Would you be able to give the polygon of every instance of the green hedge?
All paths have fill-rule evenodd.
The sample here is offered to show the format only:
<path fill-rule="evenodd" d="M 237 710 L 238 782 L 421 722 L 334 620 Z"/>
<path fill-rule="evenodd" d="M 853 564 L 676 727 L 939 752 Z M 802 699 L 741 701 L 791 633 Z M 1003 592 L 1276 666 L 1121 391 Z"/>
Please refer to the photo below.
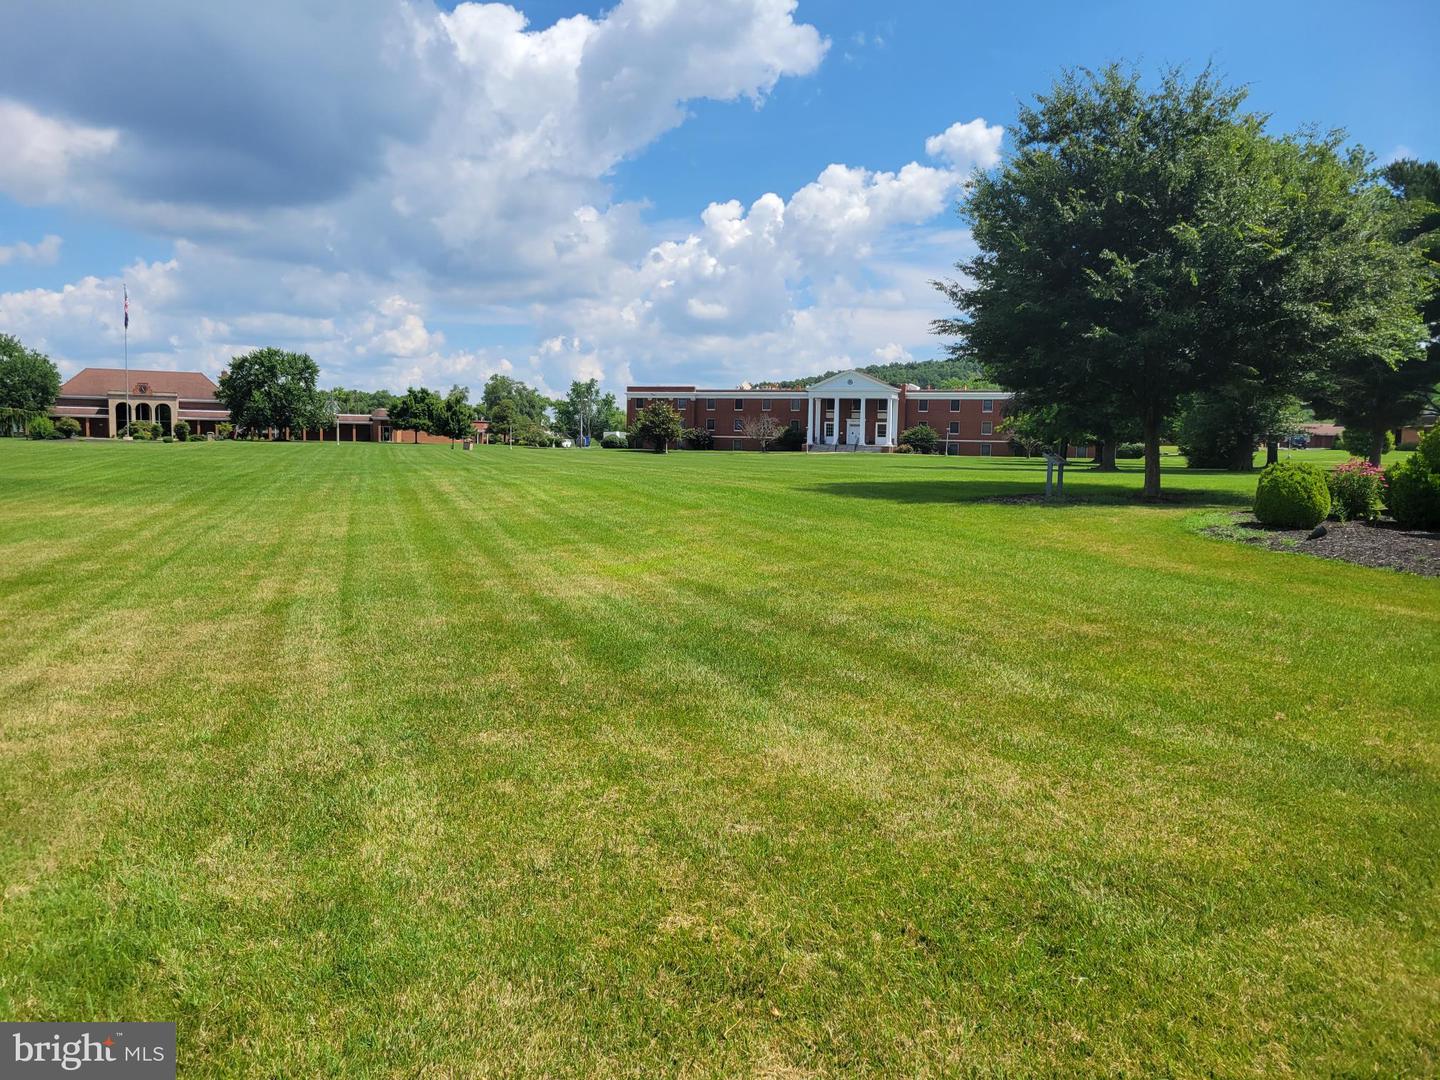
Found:
<path fill-rule="evenodd" d="M 1435 428 L 1423 437 L 1416 451 L 1404 462 L 1389 469 L 1386 474 L 1387 486 L 1387 504 L 1391 514 L 1402 527 L 1413 529 L 1440 529 L 1440 428 Z"/>
<path fill-rule="evenodd" d="M 1267 526 L 1282 528 L 1314 528 L 1330 514 L 1331 498 L 1325 472 L 1313 465 L 1301 462 L 1283 461 L 1267 466 L 1261 473 L 1258 481 L 1254 509 L 1257 519 Z"/>

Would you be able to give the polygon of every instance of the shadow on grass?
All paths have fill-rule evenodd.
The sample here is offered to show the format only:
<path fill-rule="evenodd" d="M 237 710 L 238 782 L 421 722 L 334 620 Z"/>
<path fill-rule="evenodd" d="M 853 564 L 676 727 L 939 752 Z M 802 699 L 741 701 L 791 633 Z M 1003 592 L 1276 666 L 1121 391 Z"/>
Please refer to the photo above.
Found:
<path fill-rule="evenodd" d="M 1207 488 L 1175 488 L 1163 492 L 1158 501 L 1141 500 L 1138 481 L 1134 486 L 1089 482 L 1079 477 L 1066 475 L 1065 498 L 1046 502 L 1043 497 L 1043 482 L 996 481 L 967 478 L 963 476 L 889 481 L 835 481 L 808 486 L 805 490 L 820 494 L 910 504 L 962 504 L 991 502 L 1000 504 L 1049 506 L 1059 508 L 1090 505 L 1129 505 L 1162 508 L 1207 506 L 1248 508 L 1253 500 L 1249 492 Z"/>

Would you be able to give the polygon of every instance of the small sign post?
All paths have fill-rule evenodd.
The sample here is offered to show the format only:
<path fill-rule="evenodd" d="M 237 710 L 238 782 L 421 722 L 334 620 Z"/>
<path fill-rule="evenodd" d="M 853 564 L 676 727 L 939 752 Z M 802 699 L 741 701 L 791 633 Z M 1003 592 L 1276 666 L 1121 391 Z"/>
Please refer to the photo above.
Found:
<path fill-rule="evenodd" d="M 1045 497 L 1048 499 L 1052 497 L 1063 497 L 1063 477 L 1066 460 L 1064 456 L 1048 452 L 1045 454 L 1046 464 L 1046 478 Z"/>

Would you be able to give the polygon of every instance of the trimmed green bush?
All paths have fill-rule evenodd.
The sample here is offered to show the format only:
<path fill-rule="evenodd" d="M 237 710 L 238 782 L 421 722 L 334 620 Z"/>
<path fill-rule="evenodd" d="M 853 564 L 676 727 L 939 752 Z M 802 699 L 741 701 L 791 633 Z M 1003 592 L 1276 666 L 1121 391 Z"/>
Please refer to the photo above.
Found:
<path fill-rule="evenodd" d="M 1423 437 L 1417 449 L 1406 461 L 1387 470 L 1387 505 L 1397 524 L 1409 529 L 1440 529 L 1440 427 Z"/>
<path fill-rule="evenodd" d="M 58 437 L 69 439 L 81 434 L 82 428 L 78 421 L 71 417 L 62 417 L 54 421 L 55 431 Z"/>
<path fill-rule="evenodd" d="M 685 429 L 682 435 L 683 444 L 687 449 L 696 450 L 713 450 L 715 441 L 713 434 L 708 430 L 697 428 Z"/>
<path fill-rule="evenodd" d="M 180 420 L 173 425 L 173 434 L 176 441 L 184 442 L 189 439 L 191 430 L 188 421 Z"/>
<path fill-rule="evenodd" d="M 52 439 L 58 437 L 54 423 L 46 416 L 33 416 L 27 424 L 26 429 L 28 437 L 35 440 Z"/>
<path fill-rule="evenodd" d="M 217 438 L 224 439 L 232 438 L 234 434 L 234 425 L 228 422 L 223 422 L 217 425 L 216 432 Z"/>
<path fill-rule="evenodd" d="M 1330 514 L 1331 498 L 1325 473 L 1314 465 L 1302 462 L 1282 461 L 1268 466 L 1261 472 L 1257 486 L 1254 509 L 1257 519 L 1264 525 L 1281 528 L 1314 528 Z"/>
<path fill-rule="evenodd" d="M 913 447 L 907 444 L 902 443 L 896 447 L 895 452 L 901 454 L 910 454 L 915 452 Z"/>
<path fill-rule="evenodd" d="M 625 439 L 615 434 L 605 434 L 601 440 L 601 447 L 607 449 L 612 449 L 623 448 L 627 445 Z"/>
<path fill-rule="evenodd" d="M 924 453 L 932 453 L 937 446 L 938 438 L 935 431 L 927 424 L 920 424 L 903 431 L 899 440 L 900 445 L 910 447 L 913 452 Z"/>
<path fill-rule="evenodd" d="M 774 443 L 775 447 L 783 451 L 799 451 L 805 447 L 805 433 L 803 429 L 794 427 L 786 426 Z"/>
<path fill-rule="evenodd" d="M 1117 445 L 1115 455 L 1116 459 L 1137 460 L 1142 459 L 1144 455 L 1144 444 L 1137 442 L 1125 442 Z"/>

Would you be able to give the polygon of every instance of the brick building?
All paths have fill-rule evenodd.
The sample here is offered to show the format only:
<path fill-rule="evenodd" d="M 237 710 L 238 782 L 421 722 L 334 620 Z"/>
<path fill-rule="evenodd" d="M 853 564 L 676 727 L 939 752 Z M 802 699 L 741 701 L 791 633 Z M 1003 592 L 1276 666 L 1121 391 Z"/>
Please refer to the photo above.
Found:
<path fill-rule="evenodd" d="M 193 435 L 214 434 L 221 423 L 230 423 L 230 414 L 216 398 L 217 385 L 201 372 L 135 370 L 127 371 L 113 368 L 85 368 L 61 385 L 59 396 L 50 414 L 52 418 L 71 417 L 80 423 L 83 437 L 102 438 L 121 432 L 130 420 L 156 422 L 167 435 L 178 420 L 187 422 Z M 291 438 L 314 441 L 385 442 L 393 441 L 450 442 L 448 438 L 413 432 L 405 433 L 391 427 L 385 408 L 366 414 L 340 414 L 334 427 L 292 433 Z"/>
<path fill-rule="evenodd" d="M 681 415 L 683 426 L 710 432 L 718 449 L 759 449 L 759 442 L 745 435 L 745 425 L 767 415 L 780 426 L 803 431 L 806 448 L 816 452 L 848 449 L 884 452 L 893 451 L 903 430 L 925 423 L 934 430 L 948 453 L 1002 457 L 1011 454 L 1009 439 L 998 431 L 1012 394 L 999 391 L 921 389 L 913 385 L 895 386 L 855 370 L 840 373 L 801 389 L 708 389 L 677 385 L 627 386 L 627 423 L 633 425 L 638 411 L 655 399 L 669 400 Z"/>

